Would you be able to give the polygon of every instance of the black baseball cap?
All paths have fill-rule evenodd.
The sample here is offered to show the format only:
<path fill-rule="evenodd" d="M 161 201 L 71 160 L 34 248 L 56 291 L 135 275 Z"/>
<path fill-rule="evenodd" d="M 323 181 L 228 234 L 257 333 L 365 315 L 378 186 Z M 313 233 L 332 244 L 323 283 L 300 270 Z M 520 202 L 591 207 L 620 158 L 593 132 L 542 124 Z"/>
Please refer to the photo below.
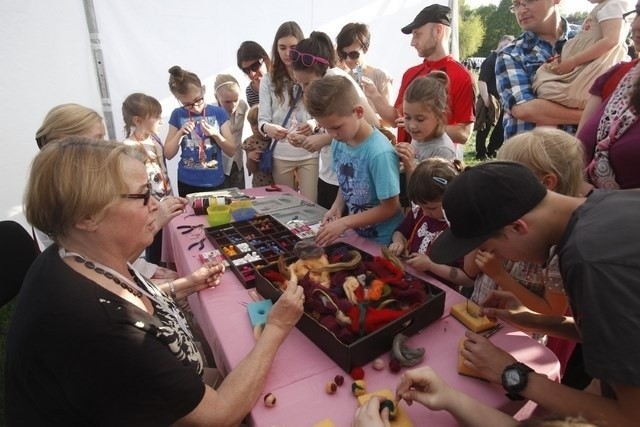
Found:
<path fill-rule="evenodd" d="M 401 29 L 404 34 L 411 34 L 413 30 L 431 22 L 443 24 L 451 27 L 451 15 L 452 11 L 449 7 L 437 4 L 433 4 L 426 7 L 415 17 L 414 21 Z"/>
<path fill-rule="evenodd" d="M 449 227 L 434 242 L 431 248 L 430 257 L 435 263 L 442 264 L 449 263 L 462 257 L 478 247 L 505 226 L 527 214 L 543 200 L 547 193 L 546 188 L 530 169 L 520 163 L 512 162 L 492 161 L 467 169 L 455 178 L 447 185 L 443 198 L 442 205 Z"/>

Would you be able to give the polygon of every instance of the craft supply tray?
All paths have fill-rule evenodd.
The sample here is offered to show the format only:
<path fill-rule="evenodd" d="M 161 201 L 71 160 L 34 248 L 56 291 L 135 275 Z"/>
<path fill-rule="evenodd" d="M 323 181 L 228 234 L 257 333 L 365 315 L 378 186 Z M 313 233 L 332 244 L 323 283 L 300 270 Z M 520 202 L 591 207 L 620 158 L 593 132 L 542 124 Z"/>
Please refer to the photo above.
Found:
<path fill-rule="evenodd" d="M 354 367 L 363 366 L 391 349 L 393 339 L 398 334 L 413 335 L 441 317 L 444 313 L 445 293 L 442 289 L 405 272 L 403 277 L 418 281 L 423 285 L 428 297 L 424 303 L 409 310 L 401 316 L 382 327 L 358 339 L 350 344 L 346 344 L 338 339 L 336 335 L 316 320 L 312 315 L 305 311 L 296 326 L 302 332 L 339 366 L 348 373 Z M 271 299 L 275 303 L 283 292 L 264 275 L 269 271 L 273 270 L 277 271 L 277 265 L 273 264 L 257 269 L 255 288 L 263 297 Z M 373 256 L 345 243 L 338 243 L 324 248 L 326 253 L 343 246 L 348 250 L 356 250 L 361 253 L 362 261 L 373 261 Z M 294 262 L 297 258 L 287 259 L 287 264 Z"/>
<path fill-rule="evenodd" d="M 205 229 L 208 238 L 227 260 L 231 269 L 238 278 L 245 288 L 251 288 L 255 286 L 256 269 L 277 262 L 281 254 L 288 258 L 293 257 L 293 247 L 300 239 L 287 228 L 269 215 L 261 215 L 248 220 L 234 222 Z"/>

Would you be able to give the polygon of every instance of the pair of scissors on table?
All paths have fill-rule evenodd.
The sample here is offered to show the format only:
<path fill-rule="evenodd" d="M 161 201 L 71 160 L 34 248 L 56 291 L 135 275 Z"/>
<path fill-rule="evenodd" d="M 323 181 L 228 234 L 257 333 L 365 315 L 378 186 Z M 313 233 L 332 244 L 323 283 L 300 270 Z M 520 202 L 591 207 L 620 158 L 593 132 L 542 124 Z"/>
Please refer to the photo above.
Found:
<path fill-rule="evenodd" d="M 203 250 L 205 245 L 204 243 L 207 238 L 206 239 L 206 236 L 204 237 L 198 241 L 189 245 L 188 248 L 189 251 L 193 249 L 194 247 L 199 246 L 198 250 L 202 251 Z"/>

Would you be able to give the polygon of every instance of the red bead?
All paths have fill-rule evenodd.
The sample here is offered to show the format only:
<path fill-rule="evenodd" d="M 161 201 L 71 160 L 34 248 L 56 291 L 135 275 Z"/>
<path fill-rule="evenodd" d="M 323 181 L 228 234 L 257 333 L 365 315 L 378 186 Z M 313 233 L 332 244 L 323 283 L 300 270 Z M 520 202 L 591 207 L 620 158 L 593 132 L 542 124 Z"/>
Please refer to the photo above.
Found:
<path fill-rule="evenodd" d="M 355 380 L 359 380 L 363 379 L 365 375 L 364 370 L 360 367 L 356 367 L 352 369 L 350 373 L 351 377 Z"/>
<path fill-rule="evenodd" d="M 344 382 L 344 377 L 341 375 L 336 375 L 335 379 L 334 377 L 334 381 L 338 386 L 342 386 Z"/>

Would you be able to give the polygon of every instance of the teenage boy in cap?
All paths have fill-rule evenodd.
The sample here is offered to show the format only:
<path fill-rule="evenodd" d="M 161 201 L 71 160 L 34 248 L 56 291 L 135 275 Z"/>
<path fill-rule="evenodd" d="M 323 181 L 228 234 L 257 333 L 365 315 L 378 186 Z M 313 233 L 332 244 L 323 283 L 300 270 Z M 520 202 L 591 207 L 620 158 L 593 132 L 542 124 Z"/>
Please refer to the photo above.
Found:
<path fill-rule="evenodd" d="M 573 26 L 560 16 L 559 4 L 561 0 L 513 0 L 510 10 L 514 13 L 519 25 L 524 31 L 516 40 L 502 50 L 496 61 L 496 69 L 497 85 L 504 111 L 504 121 L 505 140 L 516 134 L 533 129 L 536 126 L 551 126 L 566 125 L 565 130 L 575 134 L 573 126 L 579 123 L 582 110 L 571 109 L 547 100 L 537 99 L 532 87 L 532 80 L 537 69 L 552 57 L 559 54 L 565 42 L 577 34 L 579 27 Z"/>
<path fill-rule="evenodd" d="M 424 8 L 411 23 L 401 29 L 403 33 L 412 35 L 411 45 L 415 48 L 419 56 L 425 59 L 423 63 L 408 69 L 403 76 L 397 99 L 394 105 L 389 105 L 386 99 L 377 90 L 373 83 L 365 80 L 363 84 L 367 97 L 372 100 L 380 116 L 387 121 L 399 125 L 398 132 L 398 142 L 410 142 L 411 138 L 406 132 L 403 126 L 404 120 L 402 108 L 405 90 L 412 81 L 418 77 L 422 77 L 435 70 L 439 70 L 446 73 L 450 81 L 448 103 L 449 107 L 448 124 L 445 131 L 455 144 L 464 144 L 469 139 L 474 121 L 474 106 L 475 96 L 472 76 L 466 68 L 449 54 L 449 42 L 451 34 L 451 9 L 446 6 L 434 4 Z"/>
<path fill-rule="evenodd" d="M 637 218 L 640 207 L 640 191 L 594 191 L 588 199 L 568 197 L 546 190 L 538 178 L 524 165 L 508 162 L 490 162 L 469 169 L 458 176 L 449 184 L 443 198 L 443 208 L 451 227 L 441 234 L 432 247 L 431 257 L 434 262 L 443 263 L 459 258 L 477 247 L 493 252 L 502 258 L 544 264 L 555 252 L 559 257 L 562 277 L 574 317 L 540 315 L 527 310 L 509 293 L 495 291 L 485 304 L 484 313 L 504 320 L 524 330 L 543 333 L 582 342 L 586 372 L 603 382 L 603 396 L 572 389 L 535 372 L 479 335 L 469 332 L 461 355 L 467 359 L 466 364 L 478 370 L 489 381 L 502 384 L 510 398 L 532 400 L 554 413 L 584 417 L 593 422 L 614 426 L 637 426 L 640 419 L 640 372 L 640 260 L 640 223 Z"/>

